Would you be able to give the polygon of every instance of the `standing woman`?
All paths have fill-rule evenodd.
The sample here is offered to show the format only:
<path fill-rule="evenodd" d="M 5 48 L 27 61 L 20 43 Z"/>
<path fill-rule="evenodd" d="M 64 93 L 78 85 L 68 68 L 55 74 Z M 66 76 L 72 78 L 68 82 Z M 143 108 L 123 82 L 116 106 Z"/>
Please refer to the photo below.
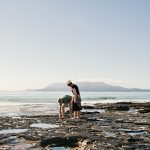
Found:
<path fill-rule="evenodd" d="M 80 119 L 80 110 L 82 109 L 81 104 L 81 99 L 80 92 L 78 86 L 72 83 L 72 81 L 68 80 L 67 82 L 67 86 L 71 87 L 71 88 L 73 95 L 73 102 L 72 106 L 73 104 L 72 108 L 74 113 L 74 115 L 73 119 L 78 118 L 76 119 Z"/>

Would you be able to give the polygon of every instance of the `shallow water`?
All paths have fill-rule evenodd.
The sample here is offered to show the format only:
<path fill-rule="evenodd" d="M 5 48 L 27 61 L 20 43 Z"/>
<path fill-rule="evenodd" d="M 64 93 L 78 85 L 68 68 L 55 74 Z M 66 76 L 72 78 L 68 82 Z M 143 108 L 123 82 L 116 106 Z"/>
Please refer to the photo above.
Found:
<path fill-rule="evenodd" d="M 1 90 L 0 95 L 0 105 L 5 105 L 14 104 L 19 103 L 17 104 L 25 103 L 29 104 L 34 103 L 50 103 L 54 105 L 58 103 L 57 102 L 58 98 L 63 96 L 67 94 L 70 95 L 72 95 L 71 91 L 67 90 L 69 91 L 60 92 L 56 91 L 26 91 L 2 92 Z M 150 101 L 150 92 L 85 92 L 81 91 L 82 102 L 85 103 L 109 103 L 122 101 L 127 102 L 127 101 L 138 102 L 143 102 Z"/>
<path fill-rule="evenodd" d="M 38 128 L 47 129 L 52 128 L 56 128 L 60 126 L 53 124 L 39 123 L 33 123 L 35 124 L 31 124 L 30 127 Z"/>
<path fill-rule="evenodd" d="M 57 101 L 59 97 L 61 97 L 67 94 L 72 95 L 73 94 L 69 91 L 65 92 L 45 91 L 20 91 L 16 92 L 0 92 L 0 116 L 22 116 L 43 115 L 50 115 L 58 113 L 58 108 L 59 106 Z M 150 102 L 150 92 L 81 92 L 82 101 L 82 105 L 92 105 L 98 103 L 106 103 L 127 102 Z M 130 111 L 129 109 L 129 113 L 136 113 L 136 109 L 135 111 L 131 109 Z M 102 110 L 97 110 L 95 111 L 100 111 L 101 114 Z M 91 111 L 93 110 L 88 110 Z"/>
<path fill-rule="evenodd" d="M 132 136 L 140 135 L 147 134 L 149 134 L 145 131 L 130 131 L 126 133 Z"/>
<path fill-rule="evenodd" d="M 23 133 L 28 131 L 28 129 L 9 129 L 5 130 L 0 130 L 0 134 L 5 134 L 18 133 Z"/>
<path fill-rule="evenodd" d="M 116 134 L 113 132 L 104 131 L 105 136 L 108 137 L 116 137 Z"/>
<path fill-rule="evenodd" d="M 138 109 L 131 108 L 126 112 L 128 113 L 137 114 L 138 113 Z"/>
<path fill-rule="evenodd" d="M 56 114 L 58 111 L 57 105 L 56 107 L 51 104 L 44 104 L 40 103 L 42 104 L 38 104 L 34 103 L 36 104 L 20 104 L 12 105 L 4 106 L 0 106 L 0 116 L 7 116 L 11 117 L 20 116 L 28 116 L 39 115 L 43 115 Z"/>
<path fill-rule="evenodd" d="M 49 150 L 70 150 L 70 148 L 62 147 L 52 147 L 54 148 L 49 148 Z"/>
<path fill-rule="evenodd" d="M 82 109 L 81 113 L 82 112 L 97 112 L 104 113 L 106 111 L 103 109 Z"/>
<path fill-rule="evenodd" d="M 144 134 L 148 134 L 146 131 L 142 130 L 137 130 L 123 129 L 118 129 L 119 131 L 123 131 L 132 136 L 140 135 Z"/>

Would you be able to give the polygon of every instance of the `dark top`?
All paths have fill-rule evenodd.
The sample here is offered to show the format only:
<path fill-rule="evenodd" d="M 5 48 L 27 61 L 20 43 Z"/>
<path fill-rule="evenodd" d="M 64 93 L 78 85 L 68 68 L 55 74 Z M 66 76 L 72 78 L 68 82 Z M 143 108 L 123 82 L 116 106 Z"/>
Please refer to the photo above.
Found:
<path fill-rule="evenodd" d="M 58 102 L 61 103 L 68 104 L 72 99 L 73 98 L 69 95 L 65 95 L 64 97 L 58 99 Z"/>
<path fill-rule="evenodd" d="M 72 87 L 72 89 L 75 89 L 77 93 L 77 103 L 80 103 L 81 101 L 81 99 L 79 89 L 77 85 L 74 84 L 70 87 Z M 73 90 L 72 91 L 72 93 L 75 94 L 73 91 Z"/>
<path fill-rule="evenodd" d="M 80 95 L 79 89 L 77 85 L 73 84 L 72 86 L 73 87 L 71 88 L 76 90 L 77 94 L 77 95 L 81 96 Z M 72 92 L 74 95 L 73 91 L 72 89 Z"/>

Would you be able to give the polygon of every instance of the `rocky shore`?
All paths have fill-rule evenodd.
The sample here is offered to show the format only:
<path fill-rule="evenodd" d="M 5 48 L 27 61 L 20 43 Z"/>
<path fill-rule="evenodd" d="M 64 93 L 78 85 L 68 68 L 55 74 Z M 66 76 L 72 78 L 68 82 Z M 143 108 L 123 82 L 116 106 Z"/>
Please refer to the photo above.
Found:
<path fill-rule="evenodd" d="M 0 150 L 71 150 L 134 150 L 150 150 L 150 103 L 130 103 L 97 104 L 90 106 L 83 106 L 83 109 L 81 113 L 81 119 L 78 120 L 69 118 L 69 114 L 66 114 L 66 119 L 62 120 L 58 120 L 58 116 L 56 115 L 25 116 L 15 117 L 0 117 Z"/>

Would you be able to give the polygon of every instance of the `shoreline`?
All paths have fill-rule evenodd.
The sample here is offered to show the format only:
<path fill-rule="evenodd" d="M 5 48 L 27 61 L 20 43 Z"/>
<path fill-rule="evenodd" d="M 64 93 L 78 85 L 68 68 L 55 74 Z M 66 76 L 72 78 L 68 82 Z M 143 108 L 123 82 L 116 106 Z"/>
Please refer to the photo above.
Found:
<path fill-rule="evenodd" d="M 0 116 L 19 116 L 28 115 L 30 116 L 39 114 L 40 115 L 57 115 L 58 111 L 59 108 L 58 103 L 3 103 L 5 104 L 0 104 Z M 105 107 L 114 105 L 119 104 L 132 104 L 134 107 L 134 103 L 136 105 L 144 105 L 148 103 L 149 105 L 150 101 L 124 101 L 102 102 L 95 103 L 94 101 L 88 102 L 83 101 L 82 104 L 83 108 L 87 109 L 86 105 L 87 106 L 91 107 L 93 106 L 93 108 L 91 109 L 95 109 L 101 106 L 105 106 Z M 104 109 L 103 107 L 100 108 Z M 96 107 L 94 107 L 94 106 L 98 106 Z M 82 113 L 82 110 L 81 111 Z"/>
<path fill-rule="evenodd" d="M 76 120 L 70 119 L 68 113 L 65 113 L 66 119 L 59 121 L 58 119 L 58 115 L 49 115 L 51 114 L 44 115 L 40 115 L 12 117 L 4 117 L 0 116 L 0 149 L 4 150 L 5 149 L 15 150 L 22 149 L 37 150 L 42 149 L 46 150 L 56 148 L 60 148 L 63 150 L 81 150 L 100 149 L 104 150 L 111 149 L 120 149 L 124 150 L 135 149 L 150 149 L 150 122 L 149 124 L 150 116 L 150 102 L 142 103 L 120 102 L 122 103 L 114 103 L 104 104 L 100 103 L 92 106 L 88 105 L 83 106 L 84 112 L 81 112 L 81 120 Z M 97 112 L 102 109 L 103 111 Z M 88 111 L 92 109 L 92 112 Z"/>

